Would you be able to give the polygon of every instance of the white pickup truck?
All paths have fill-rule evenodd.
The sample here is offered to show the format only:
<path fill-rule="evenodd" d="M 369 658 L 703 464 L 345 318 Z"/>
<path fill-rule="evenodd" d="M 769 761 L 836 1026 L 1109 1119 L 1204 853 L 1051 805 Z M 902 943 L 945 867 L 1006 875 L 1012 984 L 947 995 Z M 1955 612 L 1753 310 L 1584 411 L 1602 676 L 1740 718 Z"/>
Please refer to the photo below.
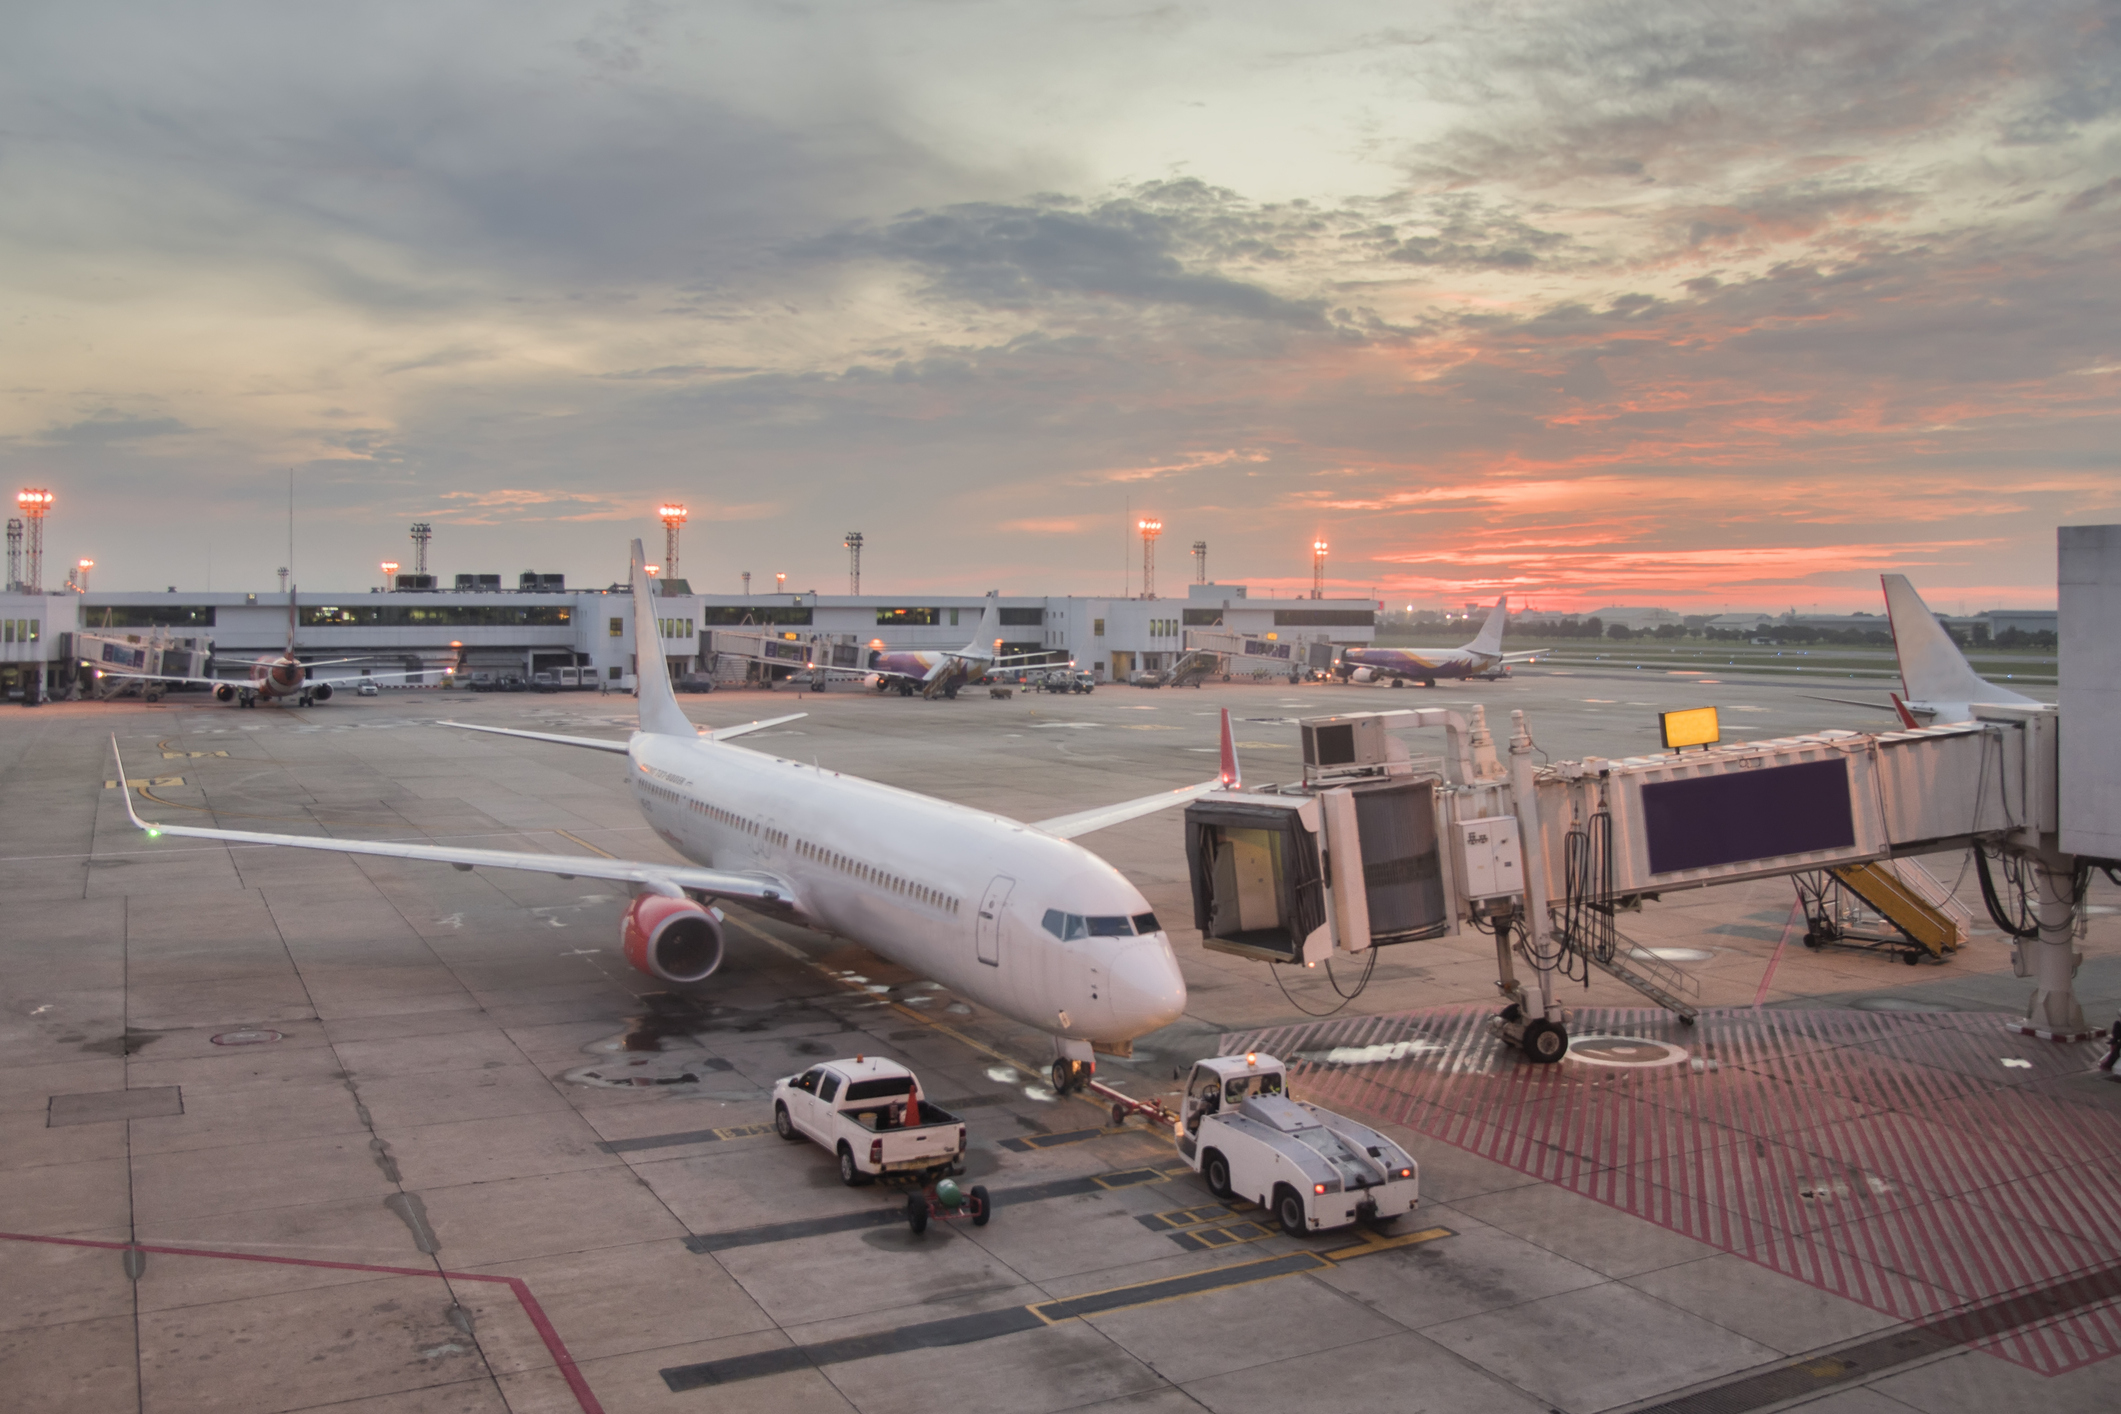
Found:
<path fill-rule="evenodd" d="M 1179 1152 L 1219 1198 L 1249 1198 L 1272 1212 L 1283 1229 L 1291 1234 L 1346 1226 L 1359 1220 L 1384 1221 L 1414 1210 L 1419 1200 L 1418 1166 L 1409 1154 L 1382 1134 L 1358 1123 L 1288 1096 L 1284 1064 L 1270 1055 L 1252 1054 L 1208 1058 L 1196 1064 L 1186 1086 L 1176 1142 Z"/>
<path fill-rule="evenodd" d="M 776 1083 L 773 1093 L 775 1129 L 784 1140 L 811 1139 L 836 1153 L 842 1181 L 853 1187 L 886 1175 L 926 1179 L 954 1171 L 966 1149 L 966 1126 L 955 1116 L 920 1098 L 918 1081 L 908 1069 L 891 1061 L 858 1056 L 824 1063 Z"/>

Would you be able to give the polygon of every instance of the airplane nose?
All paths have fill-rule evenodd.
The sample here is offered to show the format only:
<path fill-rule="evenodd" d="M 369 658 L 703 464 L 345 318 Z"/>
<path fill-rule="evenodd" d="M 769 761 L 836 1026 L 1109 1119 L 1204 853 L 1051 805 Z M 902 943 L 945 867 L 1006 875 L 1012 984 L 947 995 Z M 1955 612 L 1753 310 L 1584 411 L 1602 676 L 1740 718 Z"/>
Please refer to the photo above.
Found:
<path fill-rule="evenodd" d="M 1185 982 L 1167 938 L 1159 936 L 1135 943 L 1113 959 L 1110 968 L 1111 1013 L 1116 1027 L 1129 1039 L 1169 1025 L 1183 1013 L 1187 995 Z"/>

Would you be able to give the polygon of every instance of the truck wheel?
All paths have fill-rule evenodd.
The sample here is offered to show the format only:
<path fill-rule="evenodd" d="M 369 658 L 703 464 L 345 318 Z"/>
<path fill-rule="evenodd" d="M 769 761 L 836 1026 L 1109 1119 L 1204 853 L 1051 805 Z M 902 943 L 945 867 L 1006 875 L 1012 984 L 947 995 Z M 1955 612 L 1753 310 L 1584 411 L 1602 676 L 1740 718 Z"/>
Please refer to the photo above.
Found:
<path fill-rule="evenodd" d="M 912 1233 L 917 1236 L 924 1233 L 929 1221 L 929 1208 L 926 1199 L 920 1194 L 908 1195 L 905 1209 L 907 1222 Z"/>
<path fill-rule="evenodd" d="M 1219 1151 L 1210 1149 L 1204 1157 L 1201 1172 L 1210 1191 L 1219 1199 L 1228 1200 L 1233 1196 L 1228 1161 Z"/>
<path fill-rule="evenodd" d="M 775 1107 L 774 1128 L 780 1137 L 788 1141 L 796 1141 L 802 1137 L 792 1124 L 792 1119 L 785 1105 L 777 1103 Z"/>
<path fill-rule="evenodd" d="M 972 1206 L 971 1220 L 974 1226 L 983 1227 L 989 1222 L 993 1209 L 992 1201 L 986 1188 L 976 1185 L 970 1191 Z"/>
<path fill-rule="evenodd" d="M 1306 1216 L 1302 1199 L 1294 1190 L 1285 1185 L 1278 1185 L 1274 1195 L 1273 1207 L 1276 1219 L 1284 1232 L 1291 1235 L 1301 1235 L 1307 1231 Z"/>
<path fill-rule="evenodd" d="M 1526 1024 L 1521 1044 L 1525 1055 L 1536 1064 L 1552 1064 L 1561 1060 L 1567 1052 L 1568 1040 L 1566 1032 L 1559 1026 L 1544 1019 L 1537 1019 Z"/>
<path fill-rule="evenodd" d="M 856 1163 L 851 1147 L 843 1142 L 838 1149 L 839 1169 L 842 1182 L 849 1187 L 863 1186 L 871 1182 L 871 1176 L 863 1172 Z"/>

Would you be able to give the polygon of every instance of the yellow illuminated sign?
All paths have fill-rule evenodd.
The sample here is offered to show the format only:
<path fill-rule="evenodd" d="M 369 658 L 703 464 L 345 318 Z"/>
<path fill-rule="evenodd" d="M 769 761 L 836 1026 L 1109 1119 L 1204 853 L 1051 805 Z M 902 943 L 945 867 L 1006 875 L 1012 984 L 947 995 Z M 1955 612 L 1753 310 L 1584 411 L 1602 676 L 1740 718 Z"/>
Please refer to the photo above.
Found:
<path fill-rule="evenodd" d="M 1717 708 L 1711 706 L 1661 713 L 1660 718 L 1664 746 L 1668 749 L 1678 749 L 1690 746 L 1717 744 L 1720 740 L 1720 727 Z"/>

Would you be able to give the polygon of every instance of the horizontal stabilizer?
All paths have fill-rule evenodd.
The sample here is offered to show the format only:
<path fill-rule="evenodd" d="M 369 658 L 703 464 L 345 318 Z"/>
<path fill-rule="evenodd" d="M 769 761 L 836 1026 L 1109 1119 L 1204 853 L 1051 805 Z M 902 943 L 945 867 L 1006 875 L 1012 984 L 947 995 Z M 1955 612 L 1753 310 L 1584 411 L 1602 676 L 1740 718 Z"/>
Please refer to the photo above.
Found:
<path fill-rule="evenodd" d="M 438 725 L 460 729 L 623 754 L 628 752 L 627 742 L 536 732 L 443 720 Z"/>

